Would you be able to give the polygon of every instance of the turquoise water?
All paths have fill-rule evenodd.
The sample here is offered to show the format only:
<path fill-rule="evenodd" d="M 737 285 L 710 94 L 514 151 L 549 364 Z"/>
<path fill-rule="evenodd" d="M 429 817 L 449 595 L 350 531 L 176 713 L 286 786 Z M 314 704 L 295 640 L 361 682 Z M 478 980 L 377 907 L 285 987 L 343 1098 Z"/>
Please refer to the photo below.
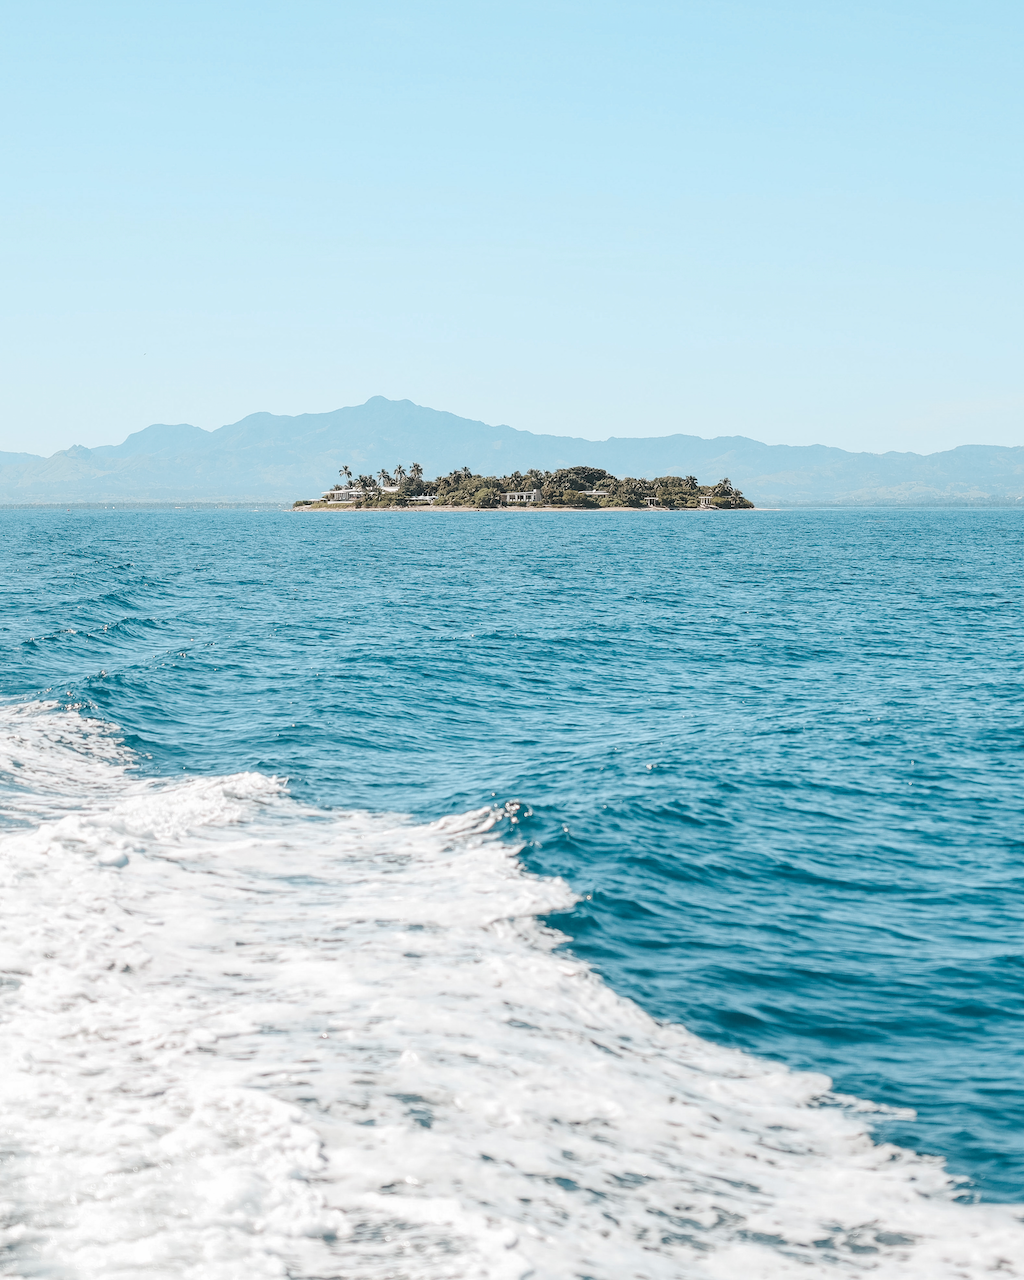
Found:
<path fill-rule="evenodd" d="M 532 872 L 565 877 L 580 901 L 548 918 L 614 990 L 709 1041 L 832 1076 L 836 1091 L 905 1110 L 871 1117 L 876 1138 L 943 1157 L 969 1197 L 1017 1201 L 1024 1191 L 1024 1105 L 1021 1092 L 1024 887 L 1022 517 L 1017 511 L 799 511 L 736 513 L 331 513 L 73 510 L 4 512 L 3 698 L 52 701 L 118 727 L 146 773 L 165 778 L 254 772 L 287 776 L 289 793 L 304 806 L 407 813 L 426 821 L 512 800 L 521 806 L 505 829 Z"/>

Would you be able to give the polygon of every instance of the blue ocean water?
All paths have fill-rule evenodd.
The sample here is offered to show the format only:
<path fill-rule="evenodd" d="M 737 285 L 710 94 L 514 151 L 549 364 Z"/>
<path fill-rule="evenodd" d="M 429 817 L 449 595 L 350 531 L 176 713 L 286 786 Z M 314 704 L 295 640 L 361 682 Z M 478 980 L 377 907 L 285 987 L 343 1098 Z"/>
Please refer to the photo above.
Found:
<path fill-rule="evenodd" d="M 304 804 L 436 817 L 511 800 L 529 869 L 566 878 L 582 900 L 551 920 L 615 990 L 710 1041 L 831 1075 L 836 1091 L 915 1112 L 877 1116 L 876 1136 L 944 1158 L 972 1197 L 1016 1201 L 1024 1195 L 1024 1097 L 1021 1092 L 1024 958 L 1024 700 L 1023 515 L 1011 511 L 848 510 L 712 513 L 325 513 L 183 510 L 3 510 L 2 698 L 55 701 L 117 726 L 154 776 L 201 776 L 249 770 L 287 777 L 290 793 Z"/>

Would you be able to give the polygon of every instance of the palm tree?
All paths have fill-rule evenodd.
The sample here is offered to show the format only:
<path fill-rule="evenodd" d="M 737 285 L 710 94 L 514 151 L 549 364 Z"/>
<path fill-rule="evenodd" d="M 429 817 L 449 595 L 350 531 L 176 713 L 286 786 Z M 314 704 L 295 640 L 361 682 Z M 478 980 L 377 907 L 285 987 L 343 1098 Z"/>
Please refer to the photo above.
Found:
<path fill-rule="evenodd" d="M 384 468 L 381 468 L 377 475 L 377 477 L 383 486 L 392 486 L 394 482 L 392 478 Z"/>
<path fill-rule="evenodd" d="M 371 475 L 358 475 L 358 482 L 363 491 L 368 494 L 378 487 L 375 478 Z"/>
<path fill-rule="evenodd" d="M 407 474 L 403 466 L 399 463 L 394 470 L 395 481 L 400 487 Z"/>
<path fill-rule="evenodd" d="M 345 481 L 346 487 L 351 486 L 352 474 L 351 468 L 346 465 L 339 470 L 339 474 Z"/>
<path fill-rule="evenodd" d="M 410 478 L 415 481 L 421 481 L 423 474 L 423 467 L 418 463 L 414 462 L 411 466 L 409 472 Z"/>

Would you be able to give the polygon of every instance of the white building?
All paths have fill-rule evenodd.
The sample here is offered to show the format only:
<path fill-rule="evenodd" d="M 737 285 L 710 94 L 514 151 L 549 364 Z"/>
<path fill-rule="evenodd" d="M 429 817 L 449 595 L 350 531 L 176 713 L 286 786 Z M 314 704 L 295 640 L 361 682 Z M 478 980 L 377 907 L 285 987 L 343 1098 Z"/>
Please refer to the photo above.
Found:
<path fill-rule="evenodd" d="M 541 490 L 535 489 L 530 491 L 508 492 L 501 494 L 501 504 L 508 505 L 540 503 L 542 496 Z"/>
<path fill-rule="evenodd" d="M 321 501 L 331 505 L 351 504 L 366 496 L 364 489 L 359 486 L 337 486 L 322 493 Z M 437 500 L 434 495 L 409 496 L 410 503 L 432 504 Z M 372 492 L 393 493 L 399 492 L 399 486 L 383 486 Z"/>

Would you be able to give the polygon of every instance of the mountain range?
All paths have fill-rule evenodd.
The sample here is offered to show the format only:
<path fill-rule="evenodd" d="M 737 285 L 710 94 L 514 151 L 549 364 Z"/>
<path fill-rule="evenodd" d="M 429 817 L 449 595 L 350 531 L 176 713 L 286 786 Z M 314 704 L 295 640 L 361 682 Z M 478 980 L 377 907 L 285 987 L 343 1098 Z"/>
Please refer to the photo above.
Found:
<path fill-rule="evenodd" d="M 186 424 L 155 424 L 131 435 L 121 444 L 89 448 L 74 446 L 46 458 L 28 453 L 0 453 L 0 502 L 8 504 L 91 502 L 262 501 L 289 503 L 297 498 L 316 497 L 336 480 L 343 464 L 357 474 L 419 462 L 429 478 L 466 465 L 478 473 L 500 475 L 533 467 L 549 470 L 580 464 L 602 467 L 616 475 L 694 474 L 705 484 L 726 476 L 759 505 L 801 504 L 1024 503 L 1024 447 L 967 445 L 939 453 L 856 453 L 826 446 L 767 445 L 739 435 L 709 439 L 683 434 L 647 437 L 613 437 L 602 441 L 538 434 L 461 418 L 453 414 L 377 396 L 360 405 L 320 414 L 285 416 L 259 412 L 211 432 Z"/>

